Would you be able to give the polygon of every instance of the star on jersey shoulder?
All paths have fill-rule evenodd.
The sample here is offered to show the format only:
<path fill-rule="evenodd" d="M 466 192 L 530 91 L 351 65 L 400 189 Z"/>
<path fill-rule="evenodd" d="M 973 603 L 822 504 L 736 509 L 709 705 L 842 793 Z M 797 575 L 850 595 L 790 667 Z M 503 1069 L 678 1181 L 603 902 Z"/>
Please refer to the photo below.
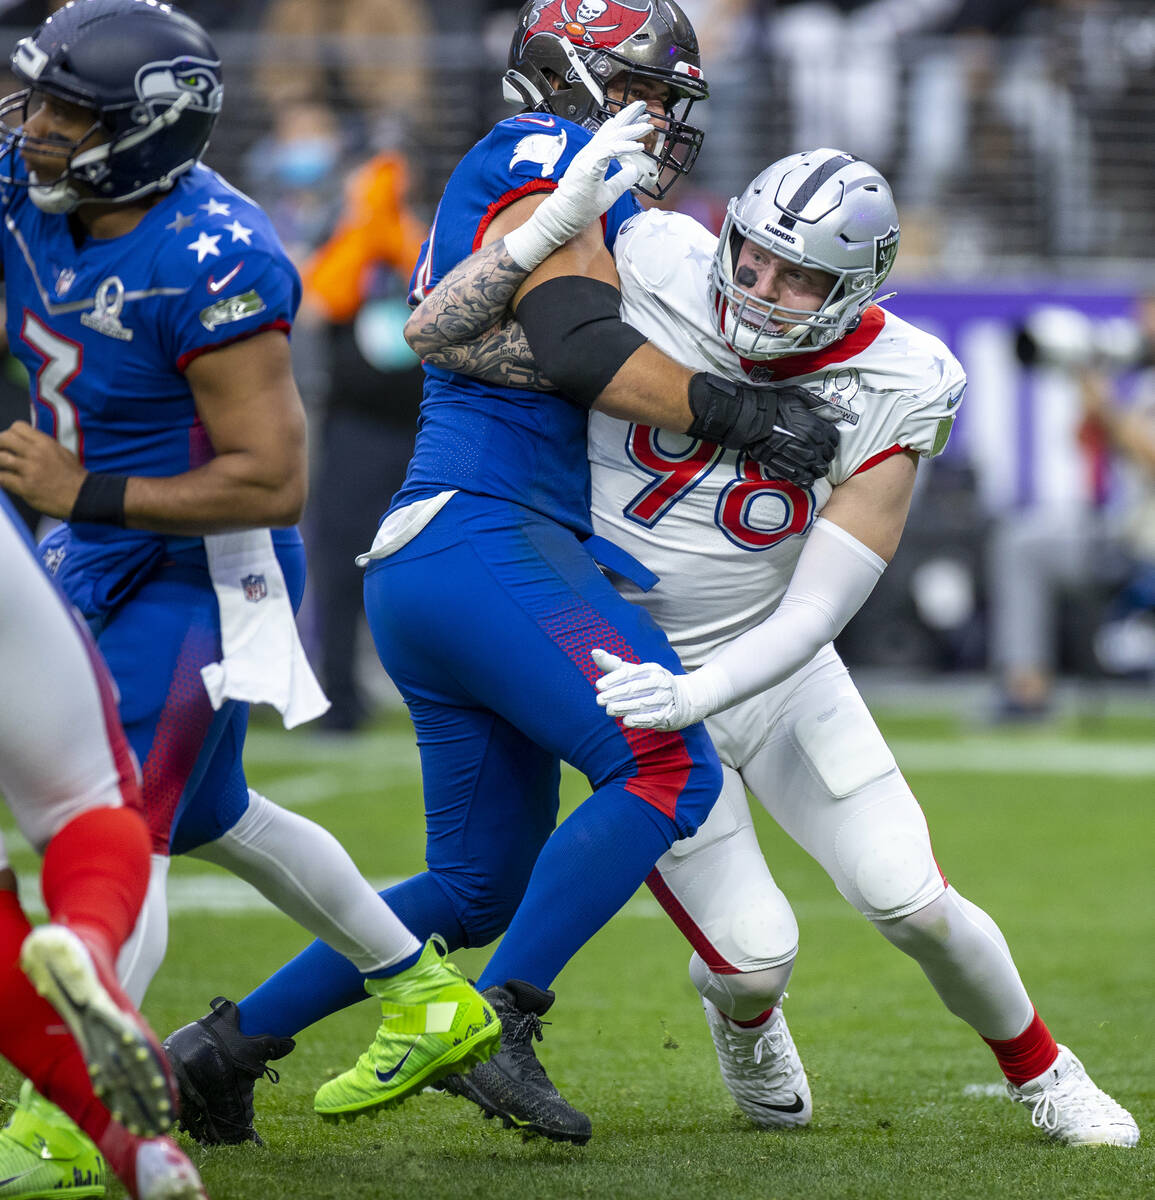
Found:
<path fill-rule="evenodd" d="M 210 256 L 220 256 L 221 252 L 218 246 L 222 234 L 210 235 L 202 231 L 194 242 L 188 244 L 187 248 L 196 252 L 198 265 Z"/>
<path fill-rule="evenodd" d="M 253 230 L 242 225 L 237 218 L 232 221 L 232 222 L 224 227 L 232 236 L 232 243 L 240 241 L 247 245 L 251 245 L 251 238 Z"/>
<path fill-rule="evenodd" d="M 179 211 L 175 215 L 173 221 L 166 225 L 165 228 L 179 234 L 194 223 L 195 217 L 191 215 L 186 215 Z"/>
<path fill-rule="evenodd" d="M 204 210 L 209 217 L 217 215 L 226 216 L 230 215 L 231 210 L 230 205 L 222 203 L 214 198 L 210 197 L 208 201 L 198 207 Z"/>

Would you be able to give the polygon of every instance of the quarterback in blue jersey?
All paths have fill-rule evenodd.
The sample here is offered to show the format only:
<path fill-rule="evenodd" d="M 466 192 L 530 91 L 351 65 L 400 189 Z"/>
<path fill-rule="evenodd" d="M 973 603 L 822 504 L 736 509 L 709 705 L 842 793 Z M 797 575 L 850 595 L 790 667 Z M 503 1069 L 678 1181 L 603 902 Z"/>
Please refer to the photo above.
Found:
<path fill-rule="evenodd" d="M 675 671 L 679 661 L 648 615 L 618 597 L 604 570 L 646 581 L 636 561 L 591 535 L 585 423 L 591 406 L 681 431 L 707 428 L 712 438 L 782 461 L 782 473 L 810 482 L 834 451 L 829 425 L 774 395 L 685 370 L 620 322 L 610 251 L 620 227 L 638 209 L 628 185 L 658 196 L 693 163 L 702 134 L 687 121 L 692 104 L 707 95 L 693 30 L 677 6 L 664 0 L 568 6 L 561 0 L 531 0 L 520 11 L 505 79 L 507 95 L 528 110 L 499 124 L 461 161 L 446 188 L 413 279 L 413 300 L 420 300 L 456 263 L 480 247 L 501 244 L 532 273 L 515 300 L 519 321 L 534 329 L 543 379 L 524 391 L 429 366 L 416 448 L 408 474 L 365 557 L 365 604 L 380 658 L 407 702 L 421 752 L 426 809 L 428 871 L 385 892 L 390 903 L 417 934 L 439 933 L 450 946 L 482 946 L 506 934 L 478 981 L 502 1018 L 502 1047 L 487 1076 L 456 1074 L 445 1085 L 521 1129 L 581 1144 L 591 1133 L 590 1120 L 560 1097 L 532 1052 L 557 974 L 571 957 L 630 897 L 668 846 L 696 829 L 718 795 L 721 768 L 702 726 L 641 739 L 599 710 L 590 650 L 604 637 L 629 661 L 650 653 Z M 285 1036 L 359 997 L 356 982 L 336 956 L 317 943 L 239 1004 L 245 1025 L 269 1036 Z M 360 1064 L 317 1092 L 318 1112 L 356 1096 L 369 1103 L 378 1084 Z M 564 759 L 588 777 L 593 794 L 557 828 L 559 770 Z M 572 187 L 607 196 L 605 222 L 572 224 Z M 218 1091 L 227 1097 L 242 1081 L 223 1076 Z M 533 211 L 530 227 L 506 238 Z"/>
<path fill-rule="evenodd" d="M 10 66 L 25 88 L 2 104 L 8 122 L 0 153 L 1 252 L 6 282 L 9 340 L 31 378 L 33 419 L 0 432 L 0 483 L 62 524 L 42 544 L 43 560 L 95 634 L 119 688 L 121 720 L 140 765 L 155 870 L 144 917 L 119 963 L 127 988 L 139 998 L 164 954 L 164 875 L 170 853 L 192 853 L 234 871 L 344 955 L 389 1013 L 375 1049 L 405 1067 L 390 1074 L 389 1103 L 497 1044 L 494 1012 L 432 946 L 423 948 L 364 879 L 331 834 L 250 790 L 241 763 L 250 700 L 274 703 L 290 726 L 324 711 L 325 702 L 299 644 L 293 614 L 304 584 L 304 556 L 295 523 L 306 493 L 305 418 L 291 369 L 288 336 L 300 296 L 300 281 L 261 209 L 199 161 L 221 106 L 220 60 L 206 34 L 193 20 L 154 0 L 73 0 L 14 48 Z M 429 1037 L 395 1034 L 389 1021 L 429 1002 L 448 1003 L 454 1019 Z M 232 1014 L 214 1013 L 201 1030 L 209 1044 Z M 198 1128 L 209 1141 L 241 1137 L 234 1129 Z M 286 1053 L 290 1042 L 265 1045 Z"/>

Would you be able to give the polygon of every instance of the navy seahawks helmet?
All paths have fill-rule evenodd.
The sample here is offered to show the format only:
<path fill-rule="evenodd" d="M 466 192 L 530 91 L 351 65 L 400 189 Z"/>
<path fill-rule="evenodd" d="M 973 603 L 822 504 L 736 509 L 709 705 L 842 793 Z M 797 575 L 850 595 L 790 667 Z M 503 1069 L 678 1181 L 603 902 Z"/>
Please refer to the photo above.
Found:
<path fill-rule="evenodd" d="M 10 70 L 27 87 L 1 101 L 0 181 L 28 186 L 38 207 L 51 212 L 69 212 L 81 202 L 123 203 L 167 187 L 201 158 L 222 105 L 221 64 L 210 39 L 195 21 L 159 0 L 72 0 L 16 45 L 10 59 Z M 59 141 L 29 136 L 9 121 L 25 119 L 29 97 L 38 91 L 92 111 L 94 124 L 68 151 L 62 175 L 54 181 L 29 180 L 26 172 L 17 170 L 16 152 L 26 147 L 42 154 L 63 155 Z M 77 148 L 95 132 L 102 132 L 107 140 L 81 151 Z"/>
<path fill-rule="evenodd" d="M 664 122 L 658 121 L 655 145 L 647 152 L 652 167 L 634 189 L 656 198 L 664 196 L 679 176 L 690 172 L 701 147 L 704 133 L 688 121 L 693 102 L 708 98 L 708 86 L 701 69 L 698 42 L 690 21 L 673 0 L 528 0 L 520 8 L 503 83 L 505 99 L 536 111 L 549 112 L 594 130 L 630 100 L 630 85 L 643 80 L 667 85 L 671 97 Z M 624 101 L 607 98 L 606 87 L 617 80 L 626 88 Z"/>

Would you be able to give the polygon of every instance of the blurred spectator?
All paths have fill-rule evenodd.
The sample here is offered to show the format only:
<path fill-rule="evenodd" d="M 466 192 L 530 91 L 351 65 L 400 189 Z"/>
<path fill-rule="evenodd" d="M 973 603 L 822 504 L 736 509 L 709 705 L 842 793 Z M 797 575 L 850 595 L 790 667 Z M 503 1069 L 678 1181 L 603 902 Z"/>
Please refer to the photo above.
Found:
<path fill-rule="evenodd" d="M 378 154 L 349 177 L 344 207 L 334 233 L 304 264 L 305 306 L 321 318 L 328 371 L 320 451 L 305 522 L 322 679 L 333 706 L 321 721 L 331 730 L 352 731 L 369 715 L 369 706 L 357 677 L 357 642 L 363 619 L 361 571 L 354 557 L 369 548 L 380 518 L 403 479 L 413 448 L 423 380 L 420 364 L 401 333 L 408 315 L 408 284 L 425 231 L 407 205 L 408 167 L 400 153 L 388 151 Z"/>
<path fill-rule="evenodd" d="M 324 100 L 361 122 L 366 138 L 378 137 L 380 121 L 400 121 L 404 128 L 419 124 L 430 115 L 426 57 L 429 50 L 430 24 L 424 0 L 267 0 L 261 35 L 261 57 L 257 73 L 259 90 L 273 113 L 296 103 Z"/>
<path fill-rule="evenodd" d="M 924 254 L 938 243 L 937 250 L 945 262 L 984 241 L 984 232 L 975 225 L 988 215 L 962 204 L 948 216 L 943 210 L 947 188 L 973 177 L 975 156 L 1007 156 L 1007 139 L 998 135 L 1008 127 L 991 112 L 991 98 L 1004 71 L 1004 60 L 1013 54 L 1008 36 L 1016 31 L 1035 0 L 964 0 L 907 45 L 909 75 L 905 100 L 907 133 L 896 192 L 901 204 L 905 243 Z"/>
<path fill-rule="evenodd" d="M 254 28 L 258 23 L 267 0 L 187 0 L 177 6 L 190 14 L 207 30 L 214 34 L 227 29 Z M 11 28 L 34 28 L 50 15 L 65 4 L 68 0 L 0 0 L 0 22 Z"/>
<path fill-rule="evenodd" d="M 792 146 L 831 146 L 846 149 L 886 170 L 895 159 L 901 91 L 900 41 L 935 27 L 958 11 L 965 0 L 780 0 L 773 4 L 769 30 L 770 48 L 785 71 L 790 111 L 793 115 Z"/>
<path fill-rule="evenodd" d="M 1040 505 L 1006 515 L 993 529 L 989 561 L 991 642 L 994 665 L 1001 679 L 1000 718 L 1039 718 L 1050 712 L 1060 647 L 1060 613 L 1064 597 L 1093 590 L 1080 615 L 1085 624 L 1102 617 L 1105 585 L 1117 594 L 1108 614 L 1114 622 L 1138 614 L 1148 620 L 1155 605 L 1155 296 L 1140 301 L 1136 315 L 1134 348 L 1110 362 L 1094 353 L 1102 348 L 1096 328 L 1090 329 L 1090 357 L 1080 365 L 1083 349 L 1074 337 L 1055 350 L 1068 360 L 1053 364 L 1075 370 L 1083 415 L 1075 430 L 1092 483 L 1089 504 Z M 1136 660 L 1134 638 L 1129 646 L 1120 641 L 1126 630 L 1097 639 L 1104 666 L 1122 672 L 1155 667 L 1155 654 L 1144 664 Z"/>
<path fill-rule="evenodd" d="M 276 109 L 271 131 L 256 142 L 247 155 L 245 168 L 249 189 L 269 214 L 286 249 L 297 266 L 331 231 L 339 204 L 339 171 L 348 156 L 348 139 L 335 108 L 321 101 L 299 100 Z"/>

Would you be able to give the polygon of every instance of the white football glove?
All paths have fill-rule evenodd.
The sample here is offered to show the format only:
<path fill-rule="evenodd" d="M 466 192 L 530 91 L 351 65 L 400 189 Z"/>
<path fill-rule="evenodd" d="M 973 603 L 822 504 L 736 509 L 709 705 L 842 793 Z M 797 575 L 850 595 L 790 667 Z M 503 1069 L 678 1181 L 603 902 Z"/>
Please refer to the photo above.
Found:
<path fill-rule="evenodd" d="M 631 103 L 601 125 L 590 140 L 575 156 L 560 179 L 556 188 L 521 226 L 505 235 L 505 248 L 515 262 L 525 270 L 533 270 L 553 252 L 597 219 L 637 182 L 647 160 L 642 140 L 655 132 L 649 120 L 641 115 L 647 106 L 643 99 Z M 611 161 L 617 159 L 621 168 L 610 180 L 605 177 Z"/>
<path fill-rule="evenodd" d="M 604 674 L 596 682 L 598 704 L 629 728 L 669 731 L 680 730 L 703 719 L 711 711 L 709 698 L 694 696 L 693 675 L 677 675 L 656 663 L 631 664 L 601 649 L 592 649 L 591 655 L 595 663 Z"/>

